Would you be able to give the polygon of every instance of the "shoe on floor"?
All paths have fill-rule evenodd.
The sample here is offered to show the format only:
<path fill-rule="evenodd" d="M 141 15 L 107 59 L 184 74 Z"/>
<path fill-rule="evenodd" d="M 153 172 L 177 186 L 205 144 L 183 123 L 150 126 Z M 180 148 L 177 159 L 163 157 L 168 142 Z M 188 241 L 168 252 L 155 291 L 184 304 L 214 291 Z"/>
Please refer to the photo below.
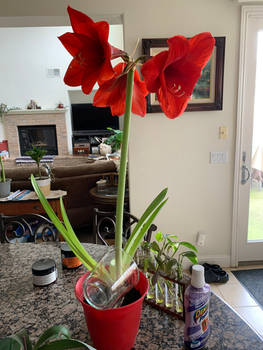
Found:
<path fill-rule="evenodd" d="M 205 263 L 201 265 L 204 267 L 205 271 L 205 279 L 206 283 L 225 283 L 229 280 L 229 276 L 227 272 L 222 269 L 219 265 Z M 190 271 L 192 274 L 192 266 L 190 266 Z"/>

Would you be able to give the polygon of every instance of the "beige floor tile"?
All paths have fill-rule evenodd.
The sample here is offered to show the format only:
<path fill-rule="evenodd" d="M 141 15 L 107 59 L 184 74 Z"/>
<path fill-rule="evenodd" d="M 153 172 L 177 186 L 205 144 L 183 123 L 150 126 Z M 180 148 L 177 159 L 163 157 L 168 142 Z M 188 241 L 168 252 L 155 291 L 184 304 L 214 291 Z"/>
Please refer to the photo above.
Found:
<path fill-rule="evenodd" d="M 222 295 L 223 299 L 232 307 L 257 306 L 256 302 L 245 289 L 242 285 L 234 283 L 227 283 L 223 285 L 220 285 L 217 287 Z"/>
<path fill-rule="evenodd" d="M 230 284 L 228 283 L 234 284 L 232 283 L 236 284 L 240 284 L 240 283 L 231 271 L 227 271 L 228 275 L 229 275 L 229 279 L 227 283 Z"/>
<path fill-rule="evenodd" d="M 244 319 L 245 319 L 248 324 L 262 337 L 263 337 L 263 311 L 260 306 L 255 306 L 253 307 L 236 307 L 234 308 L 237 313 Z"/>
<path fill-rule="evenodd" d="M 222 298 L 224 297 L 222 295 L 216 284 L 210 284 L 211 290 L 214 294 Z"/>

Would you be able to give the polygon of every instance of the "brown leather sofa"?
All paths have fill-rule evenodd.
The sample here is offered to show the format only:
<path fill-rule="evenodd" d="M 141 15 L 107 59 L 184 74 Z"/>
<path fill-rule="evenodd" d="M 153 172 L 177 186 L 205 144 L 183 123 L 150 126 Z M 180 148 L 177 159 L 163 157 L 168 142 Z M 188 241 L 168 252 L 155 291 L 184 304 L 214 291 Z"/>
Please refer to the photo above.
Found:
<path fill-rule="evenodd" d="M 98 180 L 105 176 L 109 176 L 116 172 L 116 166 L 114 162 L 106 160 L 92 161 L 88 161 L 86 157 L 86 160 L 77 162 L 75 161 L 54 162 L 51 166 L 52 172 L 54 176 L 54 180 L 51 185 L 51 190 L 56 190 L 58 189 L 67 191 L 66 201 L 65 202 L 68 216 L 73 227 L 78 228 L 87 225 L 92 225 L 94 202 L 89 193 L 90 189 L 95 186 Z M 20 165 L 6 168 L 6 177 L 12 178 L 11 191 L 15 191 L 18 189 L 32 189 L 31 183 L 29 180 L 31 173 L 36 174 L 36 165 L 26 165 L 24 166 Z"/>

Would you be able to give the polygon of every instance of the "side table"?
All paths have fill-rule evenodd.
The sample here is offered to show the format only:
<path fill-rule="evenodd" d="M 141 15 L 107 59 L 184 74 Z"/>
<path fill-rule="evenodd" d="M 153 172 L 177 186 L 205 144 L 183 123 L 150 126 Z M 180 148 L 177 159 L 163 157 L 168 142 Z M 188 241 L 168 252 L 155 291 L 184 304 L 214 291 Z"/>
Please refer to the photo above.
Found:
<path fill-rule="evenodd" d="M 0 214 L 7 216 L 18 216 L 32 214 L 39 214 L 41 215 L 46 213 L 34 191 L 32 191 L 19 200 L 8 200 L 5 198 L 0 198 Z M 60 197 L 66 197 L 67 193 L 66 191 L 58 190 L 50 191 L 50 194 L 46 197 L 50 205 L 60 220 L 62 221 L 62 217 L 60 207 Z M 0 237 L 1 241 L 3 241 L 3 237 Z"/>

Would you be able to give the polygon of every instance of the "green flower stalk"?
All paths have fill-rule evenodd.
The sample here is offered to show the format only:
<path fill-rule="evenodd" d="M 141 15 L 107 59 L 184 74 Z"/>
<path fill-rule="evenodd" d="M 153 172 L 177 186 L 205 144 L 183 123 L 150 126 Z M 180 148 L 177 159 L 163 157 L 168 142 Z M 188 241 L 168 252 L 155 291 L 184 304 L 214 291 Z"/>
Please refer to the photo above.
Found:
<path fill-rule="evenodd" d="M 120 167 L 118 183 L 118 190 L 116 210 L 116 221 L 115 244 L 115 255 L 117 270 L 117 275 L 121 275 L 120 274 L 122 263 L 122 239 L 124 203 L 125 192 L 126 176 L 127 169 L 128 149 L 130 130 L 131 111 L 132 99 L 133 86 L 134 76 L 134 70 L 131 68 L 127 75 L 126 94 L 125 106 L 124 123 L 123 131 L 122 148 L 120 162 Z"/>

